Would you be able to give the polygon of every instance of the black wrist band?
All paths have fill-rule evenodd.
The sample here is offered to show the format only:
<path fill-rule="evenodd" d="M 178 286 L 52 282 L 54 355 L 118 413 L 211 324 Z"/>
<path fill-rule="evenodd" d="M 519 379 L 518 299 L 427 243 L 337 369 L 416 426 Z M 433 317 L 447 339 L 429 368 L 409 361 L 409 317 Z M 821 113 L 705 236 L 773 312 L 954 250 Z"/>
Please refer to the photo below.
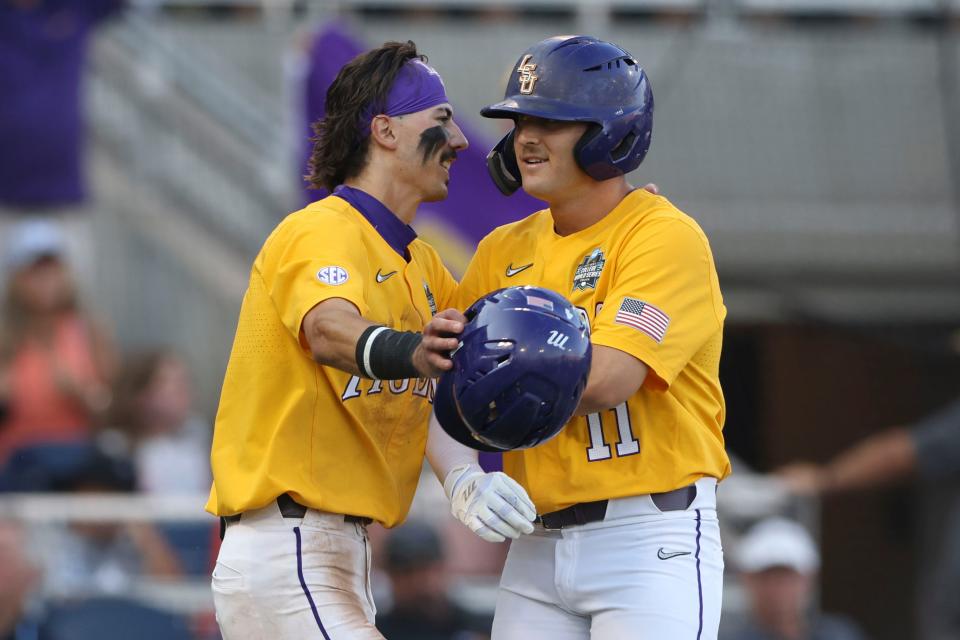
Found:
<path fill-rule="evenodd" d="M 405 332 L 397 331 L 381 326 L 374 325 L 366 329 L 361 335 L 357 342 L 355 357 L 359 371 L 364 377 L 383 380 L 394 380 L 421 377 L 413 364 L 412 356 L 422 339 L 422 334 L 415 332 Z"/>
<path fill-rule="evenodd" d="M 370 358 L 369 347 L 372 346 L 371 341 L 372 334 L 382 332 L 388 328 L 378 325 L 372 325 L 365 329 L 357 341 L 355 353 L 355 358 L 361 377 L 374 378 L 370 370 L 369 362 Z"/>

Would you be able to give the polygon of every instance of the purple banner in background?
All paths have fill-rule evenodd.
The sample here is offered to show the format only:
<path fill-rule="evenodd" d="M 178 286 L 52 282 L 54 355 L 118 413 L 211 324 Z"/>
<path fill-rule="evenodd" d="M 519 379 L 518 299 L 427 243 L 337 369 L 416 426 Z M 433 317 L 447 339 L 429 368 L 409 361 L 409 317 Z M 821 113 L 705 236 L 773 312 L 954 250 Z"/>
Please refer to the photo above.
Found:
<path fill-rule="evenodd" d="M 95 28 L 123 6 L 122 0 L 15 2 L 0 0 L 0 206 L 25 210 L 83 205 L 87 197 L 85 154 L 87 136 L 82 99 L 88 46 Z"/>

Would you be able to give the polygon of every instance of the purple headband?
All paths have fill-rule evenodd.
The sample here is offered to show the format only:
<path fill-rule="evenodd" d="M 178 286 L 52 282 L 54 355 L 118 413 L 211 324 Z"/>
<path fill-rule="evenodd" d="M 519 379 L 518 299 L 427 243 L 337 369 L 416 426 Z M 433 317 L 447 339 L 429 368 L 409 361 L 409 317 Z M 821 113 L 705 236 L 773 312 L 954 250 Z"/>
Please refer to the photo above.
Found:
<path fill-rule="evenodd" d="M 417 112 L 449 101 L 446 95 L 443 82 L 438 72 L 419 59 L 411 59 L 400 69 L 388 94 L 385 104 L 382 109 L 377 109 L 377 105 L 367 105 L 362 114 L 364 135 L 369 135 L 369 123 L 375 115 L 383 114 L 393 117 Z"/>

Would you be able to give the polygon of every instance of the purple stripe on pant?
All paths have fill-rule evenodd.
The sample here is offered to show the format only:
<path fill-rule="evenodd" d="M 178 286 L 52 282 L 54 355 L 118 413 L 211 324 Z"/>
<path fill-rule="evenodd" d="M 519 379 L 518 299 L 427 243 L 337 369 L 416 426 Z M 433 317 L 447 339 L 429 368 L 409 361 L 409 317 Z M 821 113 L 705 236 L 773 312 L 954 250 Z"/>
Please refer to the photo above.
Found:
<path fill-rule="evenodd" d="M 697 572 L 699 601 L 699 624 L 697 640 L 700 640 L 703 628 L 703 592 L 700 565 L 701 514 L 699 508 L 696 511 L 696 529 L 697 533 L 696 540 L 696 553 L 695 553 Z"/>
<path fill-rule="evenodd" d="M 331 640 L 322 623 L 314 601 L 305 581 L 302 568 L 301 536 L 300 527 L 294 527 L 294 531 L 296 538 L 296 549 L 298 577 L 303 591 L 309 602 L 313 615 L 322 634 L 325 640 Z"/>

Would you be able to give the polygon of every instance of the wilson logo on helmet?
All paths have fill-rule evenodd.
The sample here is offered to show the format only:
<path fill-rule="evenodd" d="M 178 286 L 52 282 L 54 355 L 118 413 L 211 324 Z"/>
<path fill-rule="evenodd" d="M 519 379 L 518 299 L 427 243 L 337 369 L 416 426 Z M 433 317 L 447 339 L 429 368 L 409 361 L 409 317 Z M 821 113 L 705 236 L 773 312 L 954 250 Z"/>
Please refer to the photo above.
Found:
<path fill-rule="evenodd" d="M 569 336 L 554 330 L 549 331 L 550 336 L 547 340 L 547 344 L 562 349 L 565 345 L 569 339 Z"/>
<path fill-rule="evenodd" d="M 517 69 L 519 75 L 520 93 L 524 95 L 529 95 L 533 93 L 535 84 L 539 78 L 537 75 L 533 75 L 538 65 L 529 62 L 533 55 L 527 54 L 522 59 Z"/>

